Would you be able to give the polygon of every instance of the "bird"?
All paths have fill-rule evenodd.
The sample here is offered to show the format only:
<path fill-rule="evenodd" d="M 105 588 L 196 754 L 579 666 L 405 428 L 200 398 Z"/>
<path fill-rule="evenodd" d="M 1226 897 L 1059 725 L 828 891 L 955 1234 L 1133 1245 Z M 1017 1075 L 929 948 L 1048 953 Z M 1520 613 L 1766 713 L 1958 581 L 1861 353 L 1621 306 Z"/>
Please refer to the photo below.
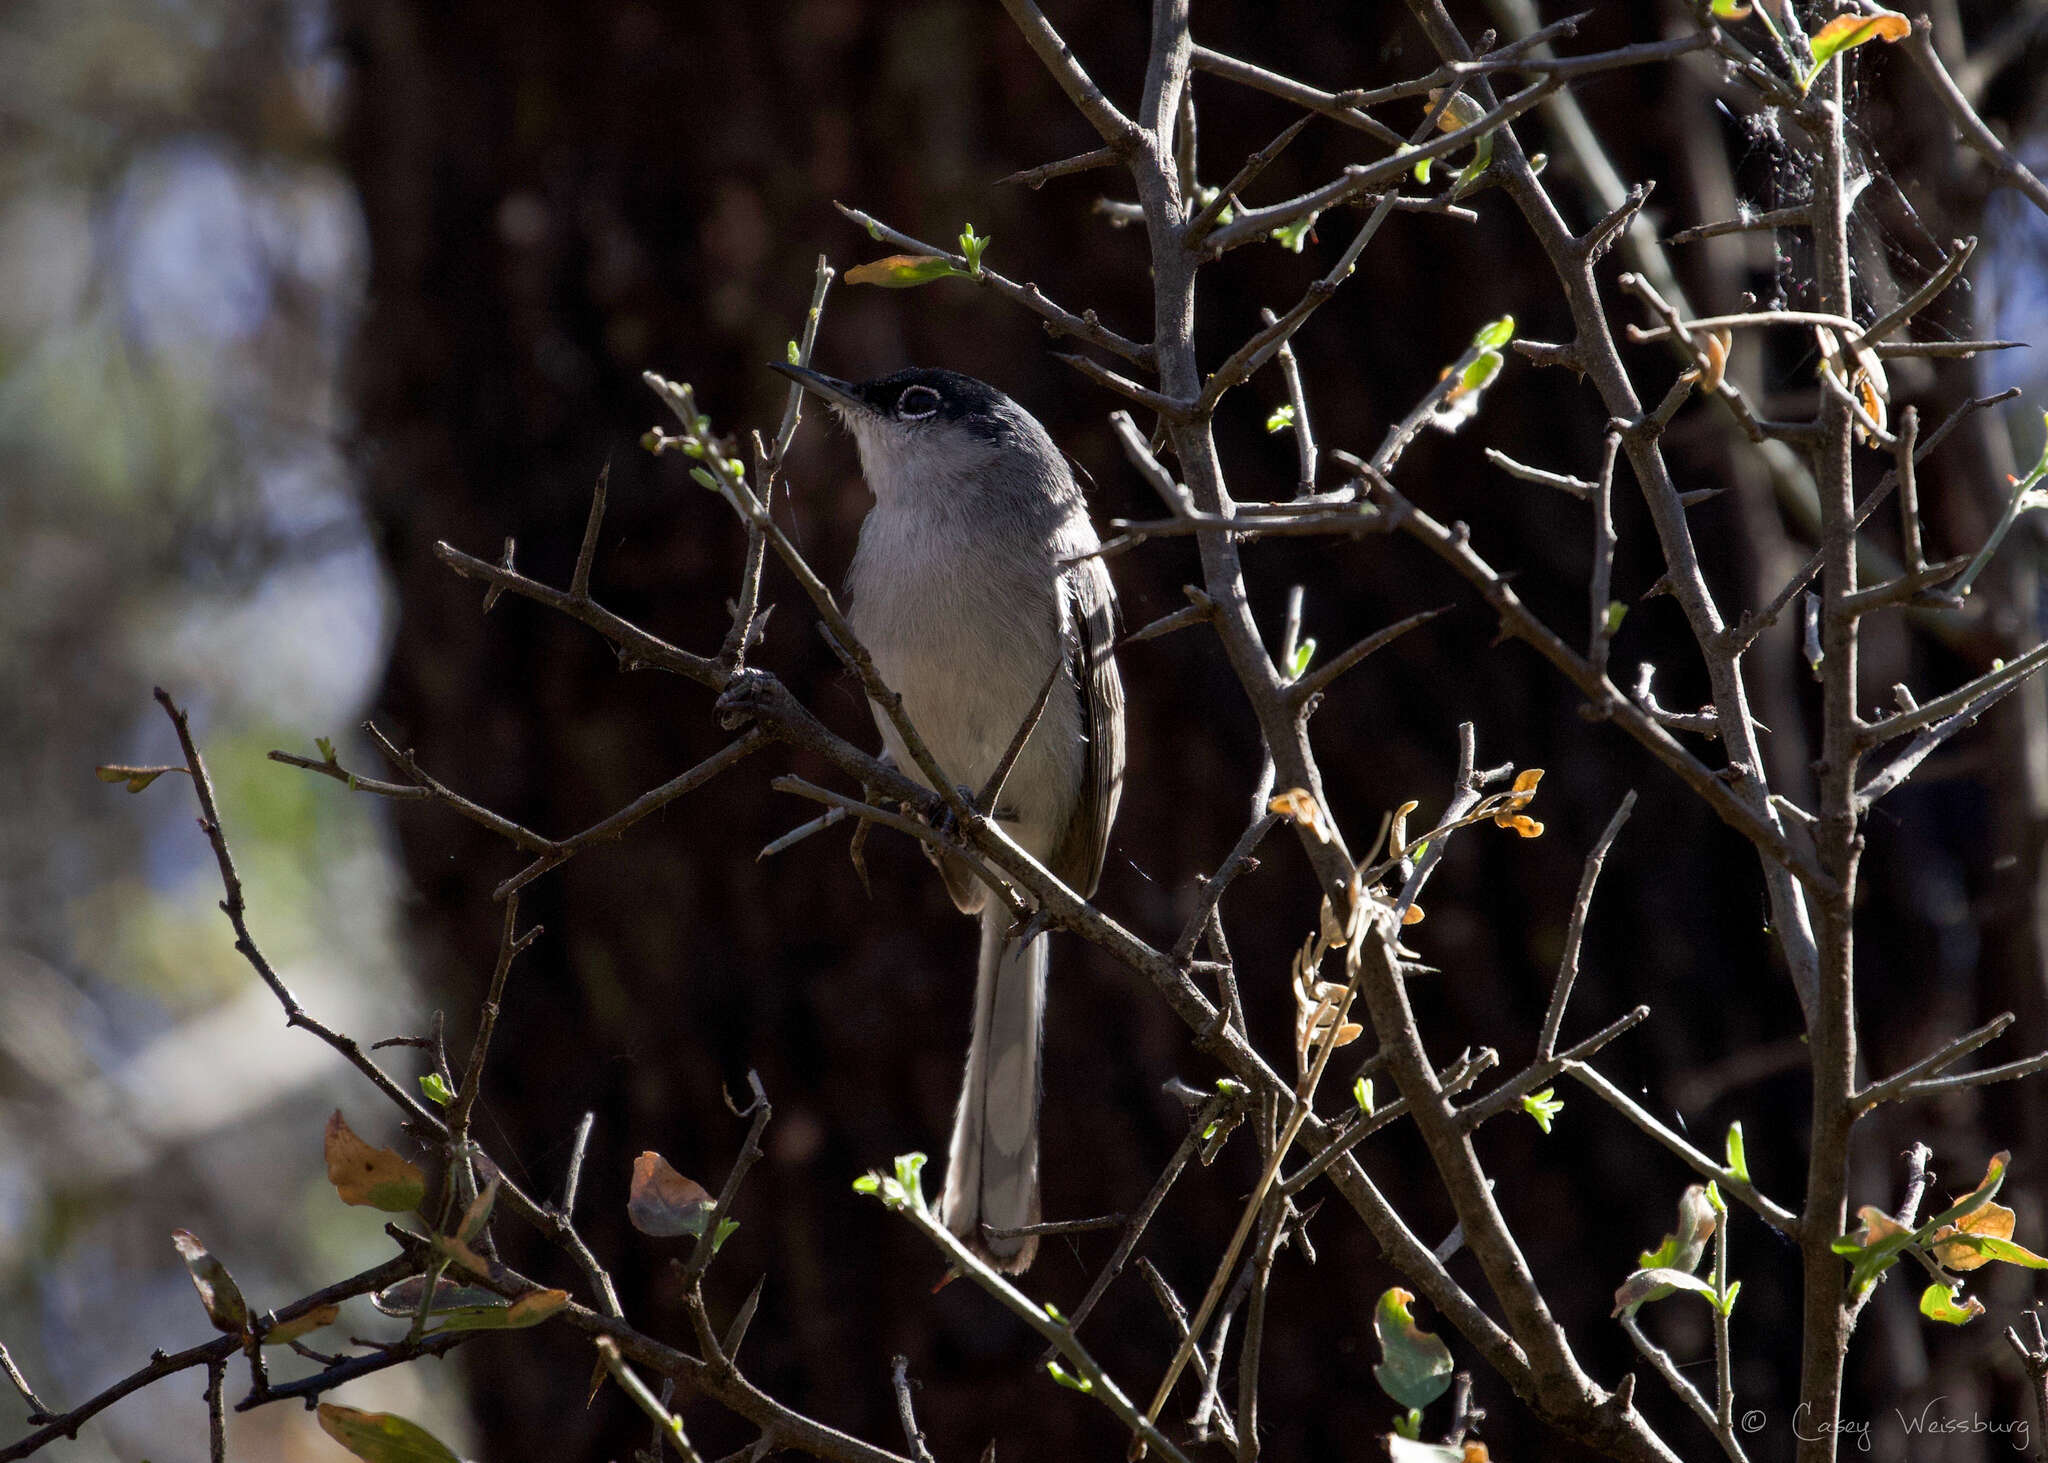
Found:
<path fill-rule="evenodd" d="M 913 368 L 857 384 L 780 362 L 774 368 L 828 404 L 851 433 L 872 499 L 847 576 L 848 622 L 945 777 L 972 799 L 988 782 L 1043 695 L 1045 703 L 989 811 L 1006 833 L 1085 899 L 1095 893 L 1122 790 L 1125 761 L 1124 693 L 1113 654 L 1118 622 L 1117 600 L 1081 490 L 1045 428 L 1009 396 L 980 380 L 946 369 Z M 999 1270 L 1020 1274 L 1036 1256 L 1038 1236 L 1013 1233 L 1041 1223 L 1039 1144 L 1048 935 L 1014 919 L 1009 905 L 954 855 L 933 857 L 955 907 L 981 921 L 972 1031 L 948 1151 L 940 1214 L 949 1232 Z M 925 782 L 888 713 L 870 705 L 888 757 L 907 775 Z"/>

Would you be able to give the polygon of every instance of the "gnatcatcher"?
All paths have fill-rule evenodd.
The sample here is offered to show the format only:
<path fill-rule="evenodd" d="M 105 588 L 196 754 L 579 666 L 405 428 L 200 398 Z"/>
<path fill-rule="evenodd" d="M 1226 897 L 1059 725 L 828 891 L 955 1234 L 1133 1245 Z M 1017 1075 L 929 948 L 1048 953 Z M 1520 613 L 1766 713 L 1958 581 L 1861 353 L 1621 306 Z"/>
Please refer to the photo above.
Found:
<path fill-rule="evenodd" d="M 1085 898 L 1096 888 L 1125 770 L 1124 698 L 1115 662 L 1116 600 L 1092 527 L 1073 475 L 1041 424 L 1002 392 L 959 373 L 920 367 L 857 385 L 780 363 L 777 369 L 831 405 L 852 432 L 875 504 L 863 523 L 848 579 L 851 625 L 946 777 L 973 796 L 986 785 L 1051 680 L 1047 703 L 1003 784 L 994 814 L 1007 834 Z M 939 871 L 956 906 L 982 920 L 973 1029 L 949 1153 L 941 1213 L 948 1228 L 996 1267 L 1016 1274 L 1032 1263 L 1037 1236 L 1005 1234 L 1041 1222 L 1038 1137 L 1048 937 L 1043 932 L 1020 945 L 1009 908 L 957 859 L 942 858 Z M 907 775 L 923 779 L 888 715 L 873 707 L 886 751 Z"/>

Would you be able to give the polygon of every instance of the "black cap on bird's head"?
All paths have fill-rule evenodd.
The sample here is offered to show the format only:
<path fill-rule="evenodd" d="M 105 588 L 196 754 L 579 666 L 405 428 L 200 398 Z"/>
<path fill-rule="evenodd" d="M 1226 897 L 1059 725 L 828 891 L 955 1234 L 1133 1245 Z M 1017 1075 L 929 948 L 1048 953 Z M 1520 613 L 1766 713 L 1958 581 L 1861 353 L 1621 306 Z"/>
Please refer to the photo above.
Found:
<path fill-rule="evenodd" d="M 1001 417 L 1022 412 L 1005 394 L 972 377 L 945 369 L 914 367 L 863 383 L 847 382 L 801 366 L 771 362 L 773 368 L 832 406 L 845 419 L 863 418 L 871 422 L 890 422 L 913 428 L 922 423 L 957 423 L 986 434 L 994 431 Z"/>
<path fill-rule="evenodd" d="M 1062 456 L 1041 424 L 1008 396 L 979 380 L 950 370 L 915 367 L 862 383 L 846 382 L 803 367 L 776 363 L 773 368 L 831 406 L 854 437 L 868 486 L 879 502 L 943 499 L 1004 499 L 1029 506 L 1025 514 L 1064 509 L 1080 495 Z"/>

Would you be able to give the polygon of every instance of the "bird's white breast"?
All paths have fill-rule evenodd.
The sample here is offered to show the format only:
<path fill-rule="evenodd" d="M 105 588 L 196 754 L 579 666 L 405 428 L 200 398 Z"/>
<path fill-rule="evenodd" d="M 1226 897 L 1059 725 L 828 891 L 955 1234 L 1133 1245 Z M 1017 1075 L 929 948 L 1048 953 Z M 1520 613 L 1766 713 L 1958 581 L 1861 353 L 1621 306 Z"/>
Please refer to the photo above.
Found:
<path fill-rule="evenodd" d="M 1066 609 L 1050 566 L 1054 557 L 1043 547 L 976 540 L 964 516 L 884 501 L 868 514 L 849 575 L 850 619 L 886 684 L 902 697 L 906 712 L 949 780 L 978 792 L 996 768 L 1062 652 Z M 1083 752 L 1079 696 L 1063 669 L 1037 727 L 1009 776 L 999 807 L 1017 814 L 1005 827 L 1018 842 L 1041 858 L 1047 857 L 1079 794 Z M 887 715 L 877 706 L 874 713 L 886 746 L 904 773 L 923 780 Z"/>

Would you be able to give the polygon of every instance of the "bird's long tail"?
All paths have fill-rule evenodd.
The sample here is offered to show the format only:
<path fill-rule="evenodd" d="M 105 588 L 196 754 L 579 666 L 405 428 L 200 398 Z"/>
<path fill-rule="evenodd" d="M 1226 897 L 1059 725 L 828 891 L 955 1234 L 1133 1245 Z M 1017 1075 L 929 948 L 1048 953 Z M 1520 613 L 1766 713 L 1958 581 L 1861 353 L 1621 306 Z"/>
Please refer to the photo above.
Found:
<path fill-rule="evenodd" d="M 941 1213 L 948 1228 L 997 1268 L 1015 1274 L 1027 1268 L 1036 1254 L 1037 1236 L 1003 1239 L 983 1233 L 1024 1227 L 1040 1222 L 1038 1131 L 1042 1079 L 1041 1042 L 1047 968 L 1047 937 L 1041 933 L 1022 946 L 1008 937 L 1012 915 L 992 896 L 984 905 L 972 1035 L 950 1149 Z"/>

